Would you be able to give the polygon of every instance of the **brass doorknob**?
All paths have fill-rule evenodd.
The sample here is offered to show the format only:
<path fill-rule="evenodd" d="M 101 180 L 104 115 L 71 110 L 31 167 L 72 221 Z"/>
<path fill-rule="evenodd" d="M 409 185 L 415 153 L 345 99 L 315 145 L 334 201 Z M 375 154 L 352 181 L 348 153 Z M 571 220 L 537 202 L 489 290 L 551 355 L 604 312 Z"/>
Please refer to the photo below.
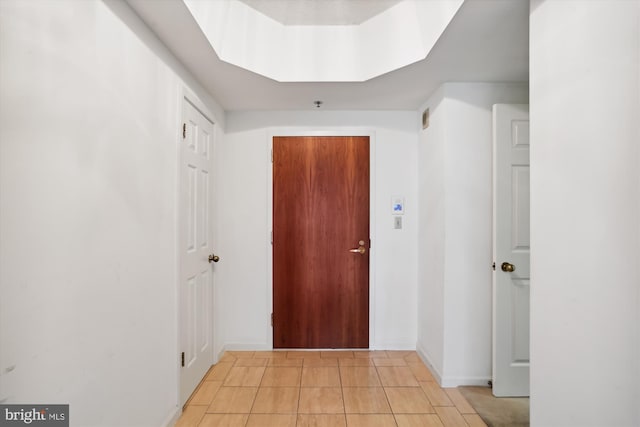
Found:
<path fill-rule="evenodd" d="M 220 260 L 219 256 L 212 254 L 210 254 L 208 258 L 208 262 L 210 263 L 214 262 L 216 263 Z"/>
<path fill-rule="evenodd" d="M 350 249 L 349 252 L 353 253 L 357 253 L 364 254 L 366 253 L 366 248 L 363 246 L 359 246 L 359 247 L 354 249 Z"/>
<path fill-rule="evenodd" d="M 515 271 L 515 266 L 512 264 L 507 262 L 503 262 L 501 266 L 502 271 L 507 272 L 511 272 Z"/>

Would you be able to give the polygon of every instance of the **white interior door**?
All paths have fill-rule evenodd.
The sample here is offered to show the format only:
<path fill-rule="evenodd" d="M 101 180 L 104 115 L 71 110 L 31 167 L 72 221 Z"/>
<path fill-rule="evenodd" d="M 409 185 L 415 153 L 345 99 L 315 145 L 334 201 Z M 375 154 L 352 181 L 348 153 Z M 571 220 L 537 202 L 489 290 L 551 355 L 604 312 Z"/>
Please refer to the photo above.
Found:
<path fill-rule="evenodd" d="M 528 105 L 514 105 L 498 104 L 493 106 L 493 150 L 494 154 L 493 177 L 494 193 L 493 234 L 494 266 L 493 281 L 493 392 L 495 396 L 529 396 L 529 366 L 530 272 L 530 195 L 529 140 L 529 118 Z"/>
<path fill-rule="evenodd" d="M 180 282 L 179 287 L 180 309 L 181 374 L 180 389 L 181 404 L 185 403 L 213 362 L 213 294 L 212 265 L 208 259 L 212 252 L 211 202 L 214 125 L 185 98 L 183 102 L 183 138 L 180 144 L 179 246 Z"/>

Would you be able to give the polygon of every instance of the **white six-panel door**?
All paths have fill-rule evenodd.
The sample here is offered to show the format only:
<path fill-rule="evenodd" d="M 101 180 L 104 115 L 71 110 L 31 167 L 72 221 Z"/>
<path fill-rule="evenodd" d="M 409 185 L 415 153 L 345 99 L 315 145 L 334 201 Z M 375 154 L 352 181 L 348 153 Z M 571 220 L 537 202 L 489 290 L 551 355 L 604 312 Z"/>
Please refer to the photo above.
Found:
<path fill-rule="evenodd" d="M 498 104 L 493 106 L 493 150 L 494 154 L 493 177 L 494 185 L 493 244 L 495 268 L 493 275 L 493 393 L 497 396 L 529 396 L 529 324 L 530 302 L 530 253 L 529 140 L 529 118 L 528 105 L 514 105 Z"/>
<path fill-rule="evenodd" d="M 179 256 L 180 281 L 179 285 L 180 313 L 181 370 L 180 393 L 181 404 L 185 403 L 213 362 L 213 315 L 213 283 L 212 276 L 213 268 L 208 258 L 212 251 L 212 239 L 211 214 L 212 202 L 213 124 L 185 98 L 183 102 L 183 137 L 180 143 Z"/>

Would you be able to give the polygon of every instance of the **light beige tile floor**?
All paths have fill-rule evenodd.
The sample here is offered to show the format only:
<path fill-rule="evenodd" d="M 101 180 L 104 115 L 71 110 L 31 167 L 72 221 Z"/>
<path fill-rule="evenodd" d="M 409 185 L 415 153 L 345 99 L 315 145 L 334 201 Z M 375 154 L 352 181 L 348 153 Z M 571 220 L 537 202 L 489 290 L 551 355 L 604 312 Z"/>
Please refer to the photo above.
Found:
<path fill-rule="evenodd" d="M 218 364 L 212 367 L 192 396 L 176 426 L 181 427 L 235 426 L 316 427 L 406 427 L 415 426 L 454 427 L 487 427 L 458 390 L 440 388 L 429 370 L 413 351 L 308 351 L 241 352 L 226 352 Z"/>

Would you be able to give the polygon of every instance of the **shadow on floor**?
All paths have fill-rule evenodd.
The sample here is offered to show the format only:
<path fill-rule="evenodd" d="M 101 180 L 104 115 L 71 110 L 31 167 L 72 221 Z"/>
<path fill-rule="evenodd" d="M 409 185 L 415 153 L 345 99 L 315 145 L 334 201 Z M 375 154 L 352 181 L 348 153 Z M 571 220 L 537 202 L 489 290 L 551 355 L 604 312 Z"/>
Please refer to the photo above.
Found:
<path fill-rule="evenodd" d="M 486 387 L 472 387 L 458 387 L 461 393 L 489 427 L 529 427 L 529 398 L 498 398 L 493 395 L 490 388 Z"/>

